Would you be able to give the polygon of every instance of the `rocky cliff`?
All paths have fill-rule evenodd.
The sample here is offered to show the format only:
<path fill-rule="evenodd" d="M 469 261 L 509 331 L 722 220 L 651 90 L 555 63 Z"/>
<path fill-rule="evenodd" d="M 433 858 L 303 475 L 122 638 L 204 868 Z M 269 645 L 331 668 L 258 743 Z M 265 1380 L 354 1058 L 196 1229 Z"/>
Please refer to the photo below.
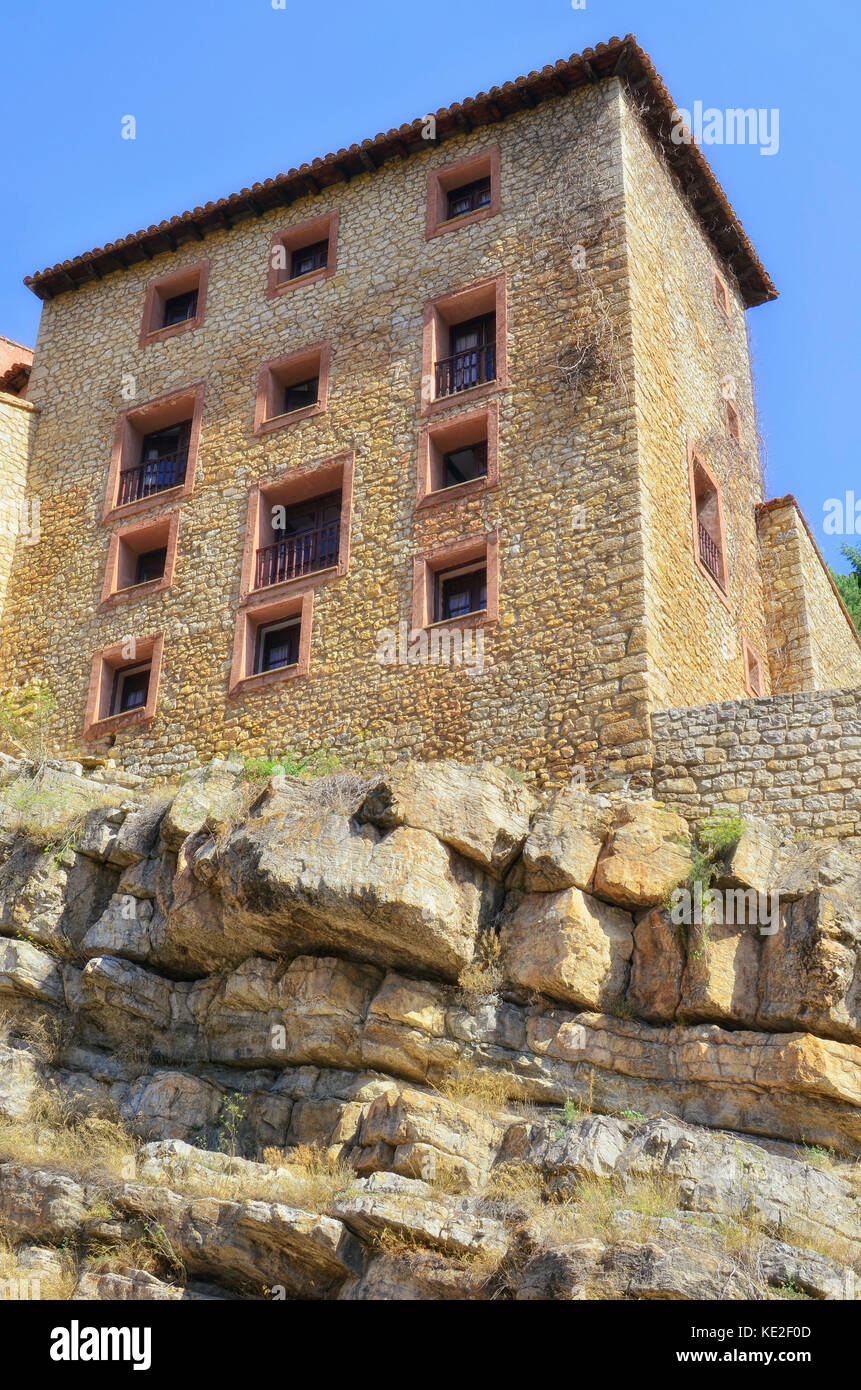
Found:
<path fill-rule="evenodd" d="M 542 801 L 507 771 L 450 764 L 401 764 L 383 774 L 252 780 L 240 765 L 216 761 L 166 790 L 108 770 L 86 777 L 76 764 L 30 770 L 5 760 L 0 782 L 0 1279 L 39 1279 L 43 1296 L 106 1299 L 688 1299 L 853 1298 L 861 1243 L 856 1155 L 861 1147 L 861 920 L 858 915 L 861 851 L 853 840 L 807 844 L 765 821 L 706 822 L 699 837 L 658 802 L 567 788 Z M 704 912 L 685 915 L 683 889 L 713 895 Z"/>

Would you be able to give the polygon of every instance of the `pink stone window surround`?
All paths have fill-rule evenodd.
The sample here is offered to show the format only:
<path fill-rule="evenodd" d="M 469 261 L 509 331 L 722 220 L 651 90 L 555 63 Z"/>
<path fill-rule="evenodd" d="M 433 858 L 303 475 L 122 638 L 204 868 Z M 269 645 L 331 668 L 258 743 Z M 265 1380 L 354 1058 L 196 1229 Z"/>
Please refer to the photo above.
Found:
<path fill-rule="evenodd" d="M 507 312 L 506 275 L 502 273 L 436 297 L 425 304 L 423 330 L 421 409 L 423 415 L 438 413 L 461 403 L 466 404 L 504 389 L 508 386 L 507 363 Z M 495 314 L 495 374 L 492 380 L 438 397 L 436 388 L 438 364 L 450 358 L 451 328 L 490 314 Z"/>
<path fill-rule="evenodd" d="M 742 643 L 744 666 L 744 681 L 746 693 L 754 697 L 761 697 L 765 695 L 764 682 L 764 671 L 762 657 L 743 635 Z"/>
<path fill-rule="evenodd" d="M 335 209 L 329 213 L 285 229 L 275 234 L 270 245 L 266 293 L 269 298 L 277 297 L 292 290 L 332 277 L 336 272 L 339 225 L 339 212 Z M 303 275 L 291 277 L 292 259 L 295 253 L 323 241 L 328 241 L 326 265 Z"/>
<path fill-rule="evenodd" d="M 350 557 L 354 462 L 354 454 L 350 452 L 313 463 L 295 472 L 259 481 L 252 487 L 249 497 L 240 587 L 240 604 L 266 602 L 274 595 L 318 584 L 347 573 Z M 272 522 L 272 508 L 278 506 L 292 507 L 310 499 L 319 498 L 340 491 L 341 495 L 339 539 L 336 565 L 315 570 L 256 589 L 257 559 L 260 550 L 272 544 L 275 538 Z"/>
<path fill-rule="evenodd" d="M 267 689 L 288 680 L 307 676 L 309 672 L 313 622 L 314 588 L 310 586 L 302 592 L 284 596 L 277 600 L 240 608 L 237 614 L 231 670 L 229 681 L 229 696 L 234 698 L 244 693 Z M 255 668 L 260 630 L 280 621 L 298 617 L 300 621 L 298 661 L 294 664 L 258 673 Z"/>
<path fill-rule="evenodd" d="M 172 504 L 192 496 L 199 448 L 205 386 L 202 382 L 121 412 L 116 427 L 104 504 L 101 519 L 103 523 L 149 511 L 168 502 Z M 120 474 L 139 465 L 144 436 L 186 421 L 191 421 L 183 481 L 176 486 L 156 491 L 129 503 L 118 505 Z"/>
<path fill-rule="evenodd" d="M 414 630 L 441 627 L 456 629 L 493 625 L 498 622 L 499 602 L 499 553 L 498 532 L 494 532 L 460 539 L 415 557 L 414 562 L 412 606 L 412 626 Z M 439 575 L 481 562 L 487 567 L 487 608 L 460 617 L 441 620 L 435 618 L 436 593 Z"/>
<path fill-rule="evenodd" d="M 732 297 L 727 282 L 716 267 L 712 267 L 712 290 L 714 302 L 721 314 L 728 323 L 732 320 Z"/>
<path fill-rule="evenodd" d="M 419 432 L 416 507 L 423 508 L 459 500 L 498 486 L 498 434 L 499 404 L 495 399 L 479 408 L 424 422 Z M 487 472 L 485 476 L 444 487 L 444 455 L 464 447 L 482 442 L 486 444 Z"/>
<path fill-rule="evenodd" d="M 725 434 L 739 446 L 743 443 L 740 417 L 737 409 L 730 400 L 724 400 Z"/>
<path fill-rule="evenodd" d="M 141 348 L 199 327 L 204 321 L 210 263 L 208 259 L 158 278 L 148 283 L 139 341 Z M 167 301 L 175 297 L 196 290 L 197 298 L 195 313 L 192 317 L 171 325 L 164 325 L 164 311 Z"/>
<path fill-rule="evenodd" d="M 723 604 L 730 609 L 728 592 L 729 584 L 726 539 L 720 485 L 707 468 L 692 442 L 688 442 L 689 483 L 692 521 L 692 534 L 695 563 Z"/>
<path fill-rule="evenodd" d="M 142 520 L 114 531 L 110 538 L 107 563 L 99 607 L 108 607 L 165 592 L 172 584 L 175 570 L 180 520 L 180 510 L 176 509 L 153 519 Z M 137 563 L 140 556 L 164 548 L 166 552 L 163 576 L 141 583 L 136 580 Z"/>
<path fill-rule="evenodd" d="M 500 165 L 500 150 L 497 144 L 456 162 L 429 171 L 427 185 L 426 226 L 426 240 L 487 219 L 499 214 L 501 203 Z M 490 200 L 488 205 L 457 217 L 448 218 L 448 200 L 450 192 L 485 179 L 490 179 Z"/>
<path fill-rule="evenodd" d="M 165 635 L 161 634 L 134 640 L 132 645 L 127 641 L 99 651 L 93 657 L 83 733 L 84 739 L 96 739 L 127 728 L 151 723 L 156 711 Z M 145 705 L 140 708 L 111 715 L 111 705 L 117 673 L 134 670 L 149 665 L 149 681 Z"/>
<path fill-rule="evenodd" d="M 260 435 L 318 415 L 327 409 L 331 351 L 331 343 L 327 341 L 309 346 L 262 364 L 258 376 L 253 433 Z M 288 387 L 317 377 L 317 400 L 312 404 L 285 413 L 283 409 L 285 391 Z"/>

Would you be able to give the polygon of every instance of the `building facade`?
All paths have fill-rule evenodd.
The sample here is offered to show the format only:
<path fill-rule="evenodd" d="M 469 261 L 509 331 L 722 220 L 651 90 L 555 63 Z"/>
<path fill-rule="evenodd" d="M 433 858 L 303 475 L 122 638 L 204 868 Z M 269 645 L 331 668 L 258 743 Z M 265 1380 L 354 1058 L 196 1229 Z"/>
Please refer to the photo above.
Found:
<path fill-rule="evenodd" d="M 42 676 L 59 696 L 58 733 L 66 753 L 108 751 L 135 770 L 165 775 L 218 753 L 267 754 L 331 746 L 346 762 L 405 755 L 495 760 L 556 783 L 576 769 L 647 778 L 652 761 L 650 714 L 657 709 L 861 682 L 859 641 L 808 532 L 764 504 L 745 312 L 776 293 L 697 146 L 671 138 L 673 104 L 648 58 L 630 37 L 583 54 L 29 278 L 44 304 L 27 401 L 0 394 L 0 427 L 19 412 L 0 444 L 3 483 L 39 501 L 40 538 L 0 537 L 0 685 Z"/>

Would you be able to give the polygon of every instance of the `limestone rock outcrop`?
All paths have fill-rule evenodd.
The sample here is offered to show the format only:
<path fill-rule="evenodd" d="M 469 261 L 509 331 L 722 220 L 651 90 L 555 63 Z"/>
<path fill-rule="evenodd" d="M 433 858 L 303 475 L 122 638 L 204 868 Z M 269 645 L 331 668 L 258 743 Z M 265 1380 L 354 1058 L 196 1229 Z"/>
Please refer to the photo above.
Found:
<path fill-rule="evenodd" d="M 861 1238 L 854 1166 L 861 1148 L 861 858 L 852 843 L 799 851 L 767 822 L 750 822 L 712 864 L 712 888 L 740 911 L 731 920 L 674 921 L 671 890 L 692 881 L 691 835 L 684 822 L 652 801 L 566 788 L 545 802 L 499 769 L 406 764 L 378 776 L 248 782 L 240 765 L 221 761 L 186 778 L 176 794 L 104 783 L 75 795 L 76 832 L 60 847 L 8 826 L 0 850 L 0 1225 L 18 1264 L 76 1300 L 199 1300 L 251 1297 L 402 1299 L 770 1298 L 784 1286 L 823 1299 L 854 1299 Z M 724 1242 L 729 1228 L 749 1234 L 757 1258 L 741 1263 Z M 763 930 L 756 903 L 774 893 L 780 912 Z M 100 1125 L 122 1136 L 103 1154 Z"/>

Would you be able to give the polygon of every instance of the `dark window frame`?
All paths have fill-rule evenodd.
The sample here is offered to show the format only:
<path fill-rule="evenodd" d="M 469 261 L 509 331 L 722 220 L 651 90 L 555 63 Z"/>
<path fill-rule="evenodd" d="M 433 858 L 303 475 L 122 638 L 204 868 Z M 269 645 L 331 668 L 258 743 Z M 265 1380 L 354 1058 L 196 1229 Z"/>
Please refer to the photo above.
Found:
<path fill-rule="evenodd" d="M 290 258 L 290 268 L 286 279 L 294 280 L 328 267 L 329 239 L 328 237 L 320 241 L 292 250 Z M 298 264 L 310 256 L 313 263 L 304 269 L 297 269 Z"/>
<path fill-rule="evenodd" d="M 453 622 L 465 617 L 487 611 L 488 569 L 486 558 L 450 569 L 438 571 L 435 578 L 434 593 L 434 622 Z M 446 612 L 446 588 L 448 584 L 469 578 L 470 607 L 460 612 Z M 482 586 L 484 590 L 484 603 L 480 602 Z"/>
<path fill-rule="evenodd" d="M 181 292 L 165 299 L 163 304 L 161 328 L 173 327 L 194 319 L 197 313 L 199 286 L 190 290 Z M 180 301 L 187 301 L 188 311 L 177 317 L 170 317 L 170 306 L 175 305 Z"/>
<path fill-rule="evenodd" d="M 152 661 L 117 668 L 113 677 L 110 707 L 110 716 L 128 713 L 145 708 L 149 695 L 149 689 L 152 673 Z M 143 690 L 143 699 L 133 705 L 123 705 L 125 695 L 126 685 L 130 678 L 137 678 L 146 674 L 146 684 Z"/>
<path fill-rule="evenodd" d="M 481 178 L 448 190 L 446 194 L 446 221 L 456 220 L 491 206 L 492 198 L 491 175 Z M 458 204 L 465 201 L 467 205 L 459 211 L 454 210 Z"/>
<path fill-rule="evenodd" d="M 282 414 L 287 415 L 299 410 L 307 409 L 319 403 L 319 372 L 318 375 L 304 380 L 292 383 L 284 387 L 283 409 Z M 290 405 L 290 394 L 304 387 L 309 387 L 313 385 L 314 389 L 314 398 Z"/>
<path fill-rule="evenodd" d="M 158 581 L 164 578 L 167 564 L 168 546 L 156 547 L 151 550 L 137 553 L 135 570 L 136 576 L 134 586 Z M 154 557 L 161 557 L 161 568 L 158 573 L 142 574 L 146 561 L 153 561 Z"/>
<path fill-rule="evenodd" d="M 262 622 L 255 632 L 255 644 L 254 675 L 262 675 L 299 664 L 301 640 L 301 615 L 277 620 L 267 624 Z M 263 664 L 268 638 L 288 629 L 295 634 L 295 659 L 274 664 Z"/>
<path fill-rule="evenodd" d="M 459 446 L 442 454 L 439 486 L 433 490 L 438 491 L 488 477 L 488 443 L 487 439 L 473 443 Z M 450 477 L 450 473 L 458 471 L 456 466 L 452 461 L 456 456 L 468 453 L 472 453 L 475 467 L 473 472 L 468 476 Z"/>

